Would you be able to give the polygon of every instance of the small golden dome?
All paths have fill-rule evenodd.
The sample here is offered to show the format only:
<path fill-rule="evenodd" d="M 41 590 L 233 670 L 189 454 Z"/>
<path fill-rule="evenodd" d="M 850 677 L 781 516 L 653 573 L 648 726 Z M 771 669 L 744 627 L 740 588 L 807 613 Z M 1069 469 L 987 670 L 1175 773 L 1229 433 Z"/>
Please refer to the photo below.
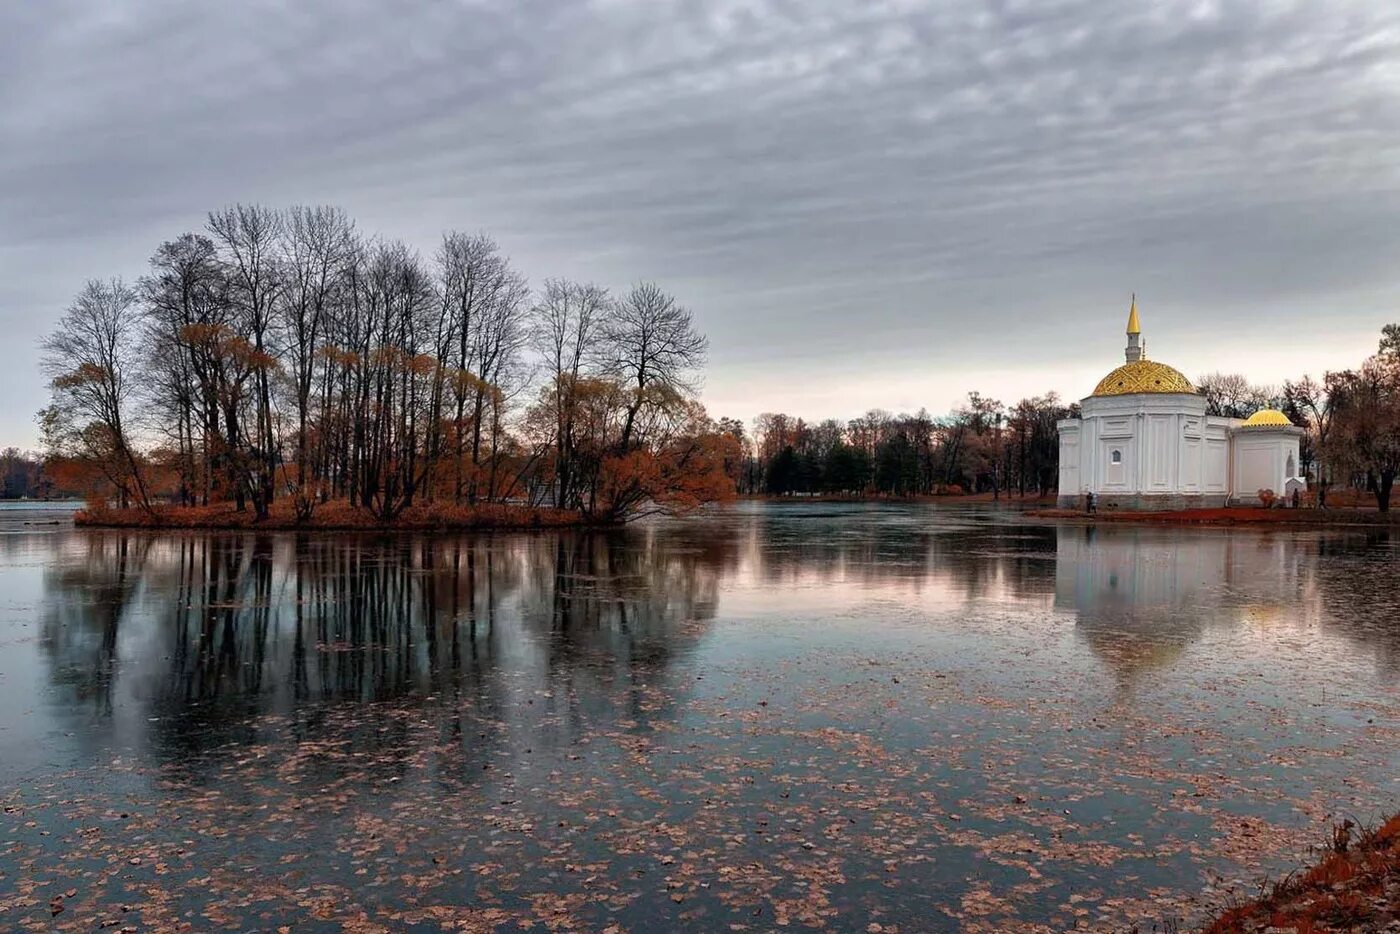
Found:
<path fill-rule="evenodd" d="M 1118 367 L 1100 381 L 1094 392 L 1093 396 L 1111 396 L 1137 394 L 1197 394 L 1196 388 L 1176 369 L 1156 361 L 1138 360 Z"/>
<path fill-rule="evenodd" d="M 1247 418 L 1241 427 L 1293 427 L 1291 420 L 1283 413 L 1277 410 L 1269 409 L 1264 409 L 1256 412 Z"/>

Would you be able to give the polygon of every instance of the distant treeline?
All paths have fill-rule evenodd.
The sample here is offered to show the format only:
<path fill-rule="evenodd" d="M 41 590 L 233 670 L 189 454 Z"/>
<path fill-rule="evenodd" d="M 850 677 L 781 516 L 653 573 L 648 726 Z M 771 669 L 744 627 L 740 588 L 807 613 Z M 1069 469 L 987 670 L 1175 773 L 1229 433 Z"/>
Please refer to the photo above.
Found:
<path fill-rule="evenodd" d="M 11 447 L 0 451 L 0 499 L 7 500 L 26 498 L 43 498 L 55 495 L 54 482 L 46 475 L 41 455 Z"/>
<path fill-rule="evenodd" d="M 1056 421 L 1077 413 L 1077 406 L 1063 404 L 1054 393 L 1022 400 L 1011 408 L 974 391 L 963 406 L 948 416 L 934 417 L 925 411 L 898 415 L 876 410 L 844 423 L 832 418 L 813 425 L 786 414 L 763 414 L 755 422 L 753 444 L 748 444 L 740 488 L 744 493 L 914 496 L 946 493 L 1015 491 L 1020 494 L 1044 495 L 1054 489 L 1058 479 L 1058 443 Z"/>

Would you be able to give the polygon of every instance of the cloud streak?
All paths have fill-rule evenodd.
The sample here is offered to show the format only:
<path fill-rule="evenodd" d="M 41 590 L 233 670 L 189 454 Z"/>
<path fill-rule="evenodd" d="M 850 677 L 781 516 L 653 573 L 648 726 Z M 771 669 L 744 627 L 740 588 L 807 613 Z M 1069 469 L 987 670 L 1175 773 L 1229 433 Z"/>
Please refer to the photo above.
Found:
<path fill-rule="evenodd" d="M 14 4 L 0 18 L 0 322 L 13 337 L 0 353 L 11 409 L 0 416 L 0 439 L 31 439 L 30 412 L 43 402 L 32 344 L 87 276 L 136 275 L 158 241 L 200 224 L 204 211 L 237 200 L 339 202 L 370 228 L 429 248 L 444 228 L 490 229 L 531 276 L 570 275 L 617 286 L 642 276 L 660 279 L 694 307 L 714 346 L 707 395 L 717 414 L 754 415 L 757 407 L 849 416 L 870 405 L 898 406 L 870 372 L 889 372 L 888 393 L 944 409 L 965 389 L 1082 394 L 1081 360 L 1099 370 L 1115 362 L 1125 292 L 1141 292 L 1154 349 L 1187 371 L 1244 368 L 1267 380 L 1289 375 L 1248 337 L 1326 322 L 1317 368 L 1361 354 L 1400 293 L 1393 270 L 1400 243 L 1400 9 L 1361 0 L 1125 4 L 1103 0 L 872 3 L 708 0 L 483 3 L 74 3 Z M 978 382 L 979 372 L 1002 373 L 1019 360 L 1005 389 Z M 843 411 L 808 409 L 844 397 Z"/>

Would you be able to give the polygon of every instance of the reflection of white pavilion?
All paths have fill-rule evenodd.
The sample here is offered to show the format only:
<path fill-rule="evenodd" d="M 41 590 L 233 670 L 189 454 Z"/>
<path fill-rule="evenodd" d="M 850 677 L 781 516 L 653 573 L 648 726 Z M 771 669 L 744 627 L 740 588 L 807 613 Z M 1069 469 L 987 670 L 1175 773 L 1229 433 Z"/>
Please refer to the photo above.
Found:
<path fill-rule="evenodd" d="M 1262 611 L 1275 611 L 1300 589 L 1295 538 L 1214 531 L 1204 533 L 1128 526 L 1063 526 L 1057 529 L 1055 607 L 1075 614 L 1077 630 L 1123 681 L 1129 682 L 1144 671 L 1168 667 L 1210 627 L 1233 625 Z"/>
<path fill-rule="evenodd" d="M 1135 299 L 1128 315 L 1126 363 L 1108 374 L 1081 404 L 1081 417 L 1059 421 L 1060 453 L 1059 504 L 1070 508 L 1092 493 L 1104 508 L 1141 509 L 1175 509 L 1220 506 L 1232 501 L 1256 502 L 1260 489 L 1283 495 L 1288 479 L 1298 475 L 1300 430 L 1281 412 L 1266 409 L 1244 420 L 1206 415 L 1206 400 L 1178 370 L 1146 357 Z"/>

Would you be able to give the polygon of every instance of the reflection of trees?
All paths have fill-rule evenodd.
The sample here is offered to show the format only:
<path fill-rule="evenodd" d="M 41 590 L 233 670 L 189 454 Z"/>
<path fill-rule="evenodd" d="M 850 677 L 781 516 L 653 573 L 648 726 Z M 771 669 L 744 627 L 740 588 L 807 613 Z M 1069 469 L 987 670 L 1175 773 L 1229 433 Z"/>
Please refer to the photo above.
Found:
<path fill-rule="evenodd" d="M 1323 626 L 1377 652 L 1386 671 L 1400 667 L 1394 540 L 1388 531 L 1324 536 L 1120 527 L 1023 527 L 971 517 L 858 509 L 830 515 L 739 510 L 699 521 L 645 525 L 607 533 L 385 537 L 81 532 L 54 537 L 42 634 L 54 684 L 76 715 L 97 714 L 176 757 L 226 744 L 258 742 L 266 716 L 284 718 L 304 737 L 322 735 L 333 717 L 366 704 L 447 706 L 452 735 L 478 742 L 572 742 L 591 724 L 667 718 L 690 673 L 683 661 L 714 616 L 725 580 L 740 579 L 772 590 L 813 581 L 836 588 L 885 588 L 900 595 L 925 589 L 947 600 L 1041 600 L 1049 596 L 1077 617 L 1076 631 L 1128 689 L 1147 673 L 1167 671 L 1209 628 L 1280 615 L 1319 617 Z M 364 715 L 363 743 L 389 742 L 374 716 Z"/>
<path fill-rule="evenodd" d="M 543 644 L 550 678 L 551 708 L 561 709 L 573 732 L 589 717 L 618 713 L 632 720 L 642 720 L 655 711 L 664 681 L 677 655 L 692 646 L 696 622 L 714 617 L 721 569 L 728 562 L 727 555 L 712 548 L 696 550 L 672 528 L 654 526 L 604 534 L 568 534 L 534 540 L 533 583 L 525 592 L 521 611 L 529 631 Z"/>
<path fill-rule="evenodd" d="M 320 719 L 351 703 L 419 704 L 427 699 L 456 707 L 458 733 L 510 719 L 516 702 L 553 691 L 579 712 L 637 717 L 647 703 L 644 692 L 699 633 L 694 621 L 713 617 L 724 551 L 688 548 L 681 539 L 639 528 L 607 534 L 388 537 L 243 534 L 169 535 L 80 533 L 69 538 L 86 546 L 80 557 L 62 560 L 48 578 L 50 612 L 46 632 L 56 684 L 76 684 L 72 705 L 113 715 L 113 670 L 121 657 L 120 693 L 151 742 L 176 757 L 229 742 L 253 742 L 263 715 L 284 716 L 312 736 Z"/>
<path fill-rule="evenodd" d="M 59 592 L 59 597 L 46 601 L 46 614 L 41 624 L 44 649 L 55 659 L 53 680 L 58 685 L 70 689 L 80 703 L 89 704 L 100 713 L 110 714 L 113 704 L 112 692 L 118 664 L 118 635 L 143 578 L 151 540 L 122 534 L 96 534 L 81 540 L 81 551 L 46 575 L 47 590 Z"/>
<path fill-rule="evenodd" d="M 1374 654 L 1377 664 L 1383 673 L 1392 675 L 1400 673 L 1400 578 L 1400 535 L 1390 529 L 1369 529 L 1361 531 L 1325 535 L 1317 541 L 1314 574 L 1324 626 Z"/>
<path fill-rule="evenodd" d="M 917 590 L 934 583 L 969 600 L 1003 596 L 1041 597 L 1054 591 L 1055 529 L 1047 526 L 1019 527 L 992 520 L 991 515 L 960 511 L 895 507 L 828 507 L 812 505 L 747 513 L 726 523 L 713 524 L 742 540 L 741 567 L 758 580 L 775 585 L 789 585 L 806 580 Z"/>

